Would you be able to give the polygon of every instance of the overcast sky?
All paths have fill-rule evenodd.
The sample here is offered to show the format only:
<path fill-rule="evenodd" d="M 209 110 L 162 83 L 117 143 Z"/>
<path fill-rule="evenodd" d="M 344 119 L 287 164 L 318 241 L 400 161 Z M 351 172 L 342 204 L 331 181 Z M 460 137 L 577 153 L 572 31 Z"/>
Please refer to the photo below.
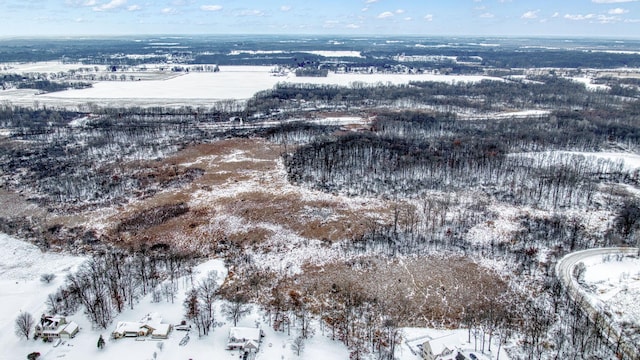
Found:
<path fill-rule="evenodd" d="M 0 36 L 65 35 L 212 34 L 262 34 L 423 35 L 573 36 L 631 38 L 640 38 L 640 0 L 320 0 L 155 0 L 0 0 Z"/>

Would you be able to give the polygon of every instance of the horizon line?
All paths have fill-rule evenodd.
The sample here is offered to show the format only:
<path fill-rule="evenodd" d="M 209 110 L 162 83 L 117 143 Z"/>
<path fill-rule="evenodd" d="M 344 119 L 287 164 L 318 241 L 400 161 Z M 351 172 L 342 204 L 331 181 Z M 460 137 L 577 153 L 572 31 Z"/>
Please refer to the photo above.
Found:
<path fill-rule="evenodd" d="M 465 38 L 476 39 L 480 38 L 497 39 L 586 39 L 619 40 L 629 40 L 640 41 L 640 36 L 636 37 L 629 35 L 616 36 L 612 35 L 484 35 L 460 34 L 456 35 L 428 34 L 390 34 L 386 35 L 376 34 L 342 34 L 338 33 L 332 34 L 319 33 L 297 34 L 273 33 L 234 33 L 230 34 L 212 33 L 147 33 L 143 34 L 49 34 L 27 35 L 0 35 L 0 40 L 13 39 L 45 39 L 58 38 L 61 40 L 66 39 L 89 38 L 120 38 L 143 37 L 178 37 L 182 38 L 195 37 L 275 37 L 302 38 L 311 36 L 322 38 L 327 38 L 336 37 L 353 39 L 365 37 L 378 38 Z"/>

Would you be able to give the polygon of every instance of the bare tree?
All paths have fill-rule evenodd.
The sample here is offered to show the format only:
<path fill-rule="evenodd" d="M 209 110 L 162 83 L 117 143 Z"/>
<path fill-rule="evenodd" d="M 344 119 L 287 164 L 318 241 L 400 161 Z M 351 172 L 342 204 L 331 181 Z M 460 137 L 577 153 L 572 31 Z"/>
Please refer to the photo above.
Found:
<path fill-rule="evenodd" d="M 305 345 L 305 341 L 304 337 L 301 335 L 296 337 L 293 341 L 291 345 L 292 350 L 295 352 L 297 356 L 300 356 L 301 352 L 303 352 Z"/>
<path fill-rule="evenodd" d="M 241 294 L 236 294 L 231 297 L 227 303 L 222 305 L 222 312 L 226 317 L 229 321 L 233 321 L 234 327 L 237 326 L 237 322 L 243 317 L 250 312 L 251 308 L 247 305 L 245 297 Z"/>
<path fill-rule="evenodd" d="M 200 324 L 197 320 L 199 316 L 201 310 L 198 301 L 197 292 L 194 288 L 188 292 L 187 297 L 184 302 L 185 313 L 185 317 L 189 320 L 193 321 L 198 328 L 200 334 L 201 331 Z"/>
<path fill-rule="evenodd" d="M 35 320 L 31 314 L 27 312 L 21 312 L 18 316 L 15 321 L 15 332 L 18 337 L 24 336 L 28 340 L 31 333 L 31 330 L 35 324 Z"/>
<path fill-rule="evenodd" d="M 218 276 L 216 271 L 211 271 L 203 280 L 199 281 L 196 289 L 199 303 L 200 301 L 200 311 L 198 320 L 201 324 L 203 335 L 207 335 L 215 319 L 214 318 L 215 313 L 214 308 L 214 303 L 217 297 L 217 286 Z"/>

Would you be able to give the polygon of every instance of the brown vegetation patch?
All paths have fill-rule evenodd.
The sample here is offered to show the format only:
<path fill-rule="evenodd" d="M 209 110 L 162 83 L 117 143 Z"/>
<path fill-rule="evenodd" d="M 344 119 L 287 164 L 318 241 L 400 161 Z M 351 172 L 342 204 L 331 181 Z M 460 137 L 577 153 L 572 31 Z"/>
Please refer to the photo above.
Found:
<path fill-rule="evenodd" d="M 189 183 L 201 176 L 204 172 L 204 170 L 196 167 L 189 167 L 187 168 L 174 165 L 165 165 L 146 168 L 136 174 L 135 177 L 140 183 L 141 187 L 146 188 L 153 186 L 164 188 L 177 185 Z"/>
<path fill-rule="evenodd" d="M 372 221 L 368 216 L 345 208 L 339 202 L 325 201 L 308 201 L 300 198 L 299 194 L 292 193 L 280 195 L 269 192 L 253 191 L 241 193 L 235 196 L 220 199 L 218 203 L 223 207 L 221 211 L 241 217 L 250 223 L 270 223 L 280 225 L 292 231 L 305 238 L 334 241 L 356 237 L 361 235 L 366 231 L 368 221 Z"/>
<path fill-rule="evenodd" d="M 47 211 L 43 209 L 35 204 L 30 202 L 22 195 L 12 191 L 0 188 L 0 205 L 0 218 L 11 218 L 31 216 L 45 216 Z"/>
<path fill-rule="evenodd" d="M 287 183 L 279 167 L 281 148 L 262 139 L 228 139 L 209 144 L 196 145 L 185 149 L 173 156 L 160 161 L 129 163 L 129 170 L 138 169 L 140 177 L 158 183 L 171 183 L 190 175 L 194 169 L 198 171 L 198 177 L 182 183 L 172 189 L 157 191 L 152 196 L 142 196 L 109 219 L 115 224 L 112 228 L 112 238 L 133 247 L 136 242 L 149 244 L 172 242 L 179 246 L 212 246 L 223 241 L 229 241 L 237 245 L 257 246 L 273 237 L 273 233 L 266 224 L 282 227 L 304 238 L 332 241 L 359 238 L 380 218 L 389 218 L 390 210 L 386 208 L 378 208 L 364 203 L 351 208 L 338 197 L 323 199 L 305 199 L 305 189 L 298 190 Z M 187 211 L 176 217 L 164 218 L 158 209 L 168 209 L 182 206 L 189 203 Z M 225 225 L 227 216 L 240 218 L 245 226 L 238 229 Z M 361 209 L 367 209 L 365 214 Z"/>
<path fill-rule="evenodd" d="M 241 247 L 252 247 L 258 245 L 262 243 L 274 235 L 274 231 L 261 227 L 253 227 L 244 230 L 240 230 L 240 228 L 238 232 L 228 234 L 226 237 L 227 241 L 228 241 Z"/>
<path fill-rule="evenodd" d="M 237 196 L 219 199 L 219 203 L 223 208 L 228 213 L 243 217 L 247 221 L 255 223 L 263 222 L 284 224 L 288 222 L 289 217 L 299 212 L 302 205 L 298 198 L 292 195 L 279 195 L 271 193 L 259 191 L 252 191 L 238 194 Z"/>
<path fill-rule="evenodd" d="M 462 257 L 445 258 L 435 257 L 421 257 L 413 259 L 388 261 L 370 257 L 354 259 L 350 261 L 321 266 L 308 265 L 304 269 L 304 273 L 300 278 L 304 288 L 320 298 L 325 297 L 329 294 L 339 294 L 362 298 L 387 310 L 390 315 L 402 322 L 402 326 L 459 326 L 464 320 L 466 313 L 490 310 L 507 312 L 509 300 L 513 297 L 506 283 L 496 273 Z"/>
<path fill-rule="evenodd" d="M 153 208 L 142 211 L 124 220 L 118 225 L 117 230 L 119 232 L 138 232 L 163 223 L 171 219 L 187 213 L 189 210 L 188 206 L 184 203 L 179 203 L 172 205 L 166 205 Z"/>
<path fill-rule="evenodd" d="M 163 163 L 175 165 L 189 163 L 193 162 L 200 158 L 211 156 L 221 156 L 230 155 L 240 150 L 244 153 L 247 158 L 262 160 L 276 160 L 280 157 L 279 145 L 268 143 L 260 139 L 241 139 L 235 138 L 233 139 L 222 140 L 207 144 L 200 144 L 189 147 L 170 157 L 163 160 Z"/>

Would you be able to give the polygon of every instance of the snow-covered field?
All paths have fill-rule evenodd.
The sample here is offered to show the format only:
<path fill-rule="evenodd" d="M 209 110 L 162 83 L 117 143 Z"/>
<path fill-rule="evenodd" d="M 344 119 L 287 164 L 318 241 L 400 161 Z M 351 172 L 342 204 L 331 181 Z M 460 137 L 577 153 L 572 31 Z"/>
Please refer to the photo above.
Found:
<path fill-rule="evenodd" d="M 525 118 L 542 117 L 550 114 L 552 112 L 548 110 L 537 110 L 533 110 L 511 111 L 479 114 L 475 113 L 464 113 L 460 114 L 460 118 L 468 120 L 485 119 L 506 119 Z"/>
<path fill-rule="evenodd" d="M 577 82 L 584 84 L 587 89 L 593 91 L 607 91 L 611 88 L 609 86 L 600 84 L 594 84 L 592 79 L 588 77 L 570 77 L 569 79 L 574 81 Z"/>
<path fill-rule="evenodd" d="M 271 72 L 272 67 L 264 66 L 230 66 L 221 68 L 219 73 L 191 73 L 163 81 L 118 82 L 114 81 L 96 83 L 92 88 L 77 90 L 70 90 L 46 95 L 40 97 L 88 99 L 115 98 L 146 99 L 153 98 L 160 99 L 165 98 L 188 99 L 244 99 L 249 98 L 259 91 L 270 89 L 278 83 L 289 83 L 300 84 L 305 83 L 316 84 L 349 86 L 355 83 L 376 84 L 405 84 L 411 81 L 474 82 L 492 78 L 484 76 L 455 76 L 422 74 L 418 75 L 400 74 L 341 74 L 331 73 L 326 77 L 300 77 L 290 74 L 285 77 L 273 76 Z"/>
<path fill-rule="evenodd" d="M 35 103 L 57 106 L 76 106 L 90 102 L 99 105 L 135 105 L 146 106 L 161 105 L 165 106 L 194 105 L 209 105 L 211 101 L 232 99 L 239 100 L 248 99 L 259 91 L 271 89 L 278 83 L 291 83 L 300 84 L 304 83 L 349 86 L 356 84 L 406 84 L 411 81 L 435 81 L 452 83 L 459 82 L 476 82 L 487 79 L 501 81 L 501 79 L 485 76 L 463 75 L 401 74 L 341 74 L 331 73 L 326 77 L 315 78 L 297 77 L 291 73 L 286 76 L 272 76 L 273 66 L 224 66 L 216 73 L 192 72 L 161 80 L 129 81 L 99 81 L 94 83 L 92 88 L 65 91 L 39 95 L 36 90 L 10 90 L 0 91 L 0 102 L 31 106 Z M 49 63 L 15 65 L 15 71 L 28 72 L 46 72 L 67 71 L 75 68 L 79 65 Z"/>
<path fill-rule="evenodd" d="M 309 50 L 305 51 L 299 51 L 302 53 L 307 53 L 321 56 L 326 57 L 335 58 L 350 57 L 355 58 L 359 58 L 363 57 L 360 51 L 342 51 L 320 50 Z M 227 55 L 234 55 L 249 54 L 254 55 L 265 54 L 269 55 L 276 54 L 287 54 L 291 52 L 280 50 L 233 50 Z"/>
<path fill-rule="evenodd" d="M 37 62 L 15 63 L 0 64 L 0 73 L 17 73 L 21 74 L 30 73 L 50 73 L 65 72 L 82 68 L 91 68 L 91 65 L 85 65 L 78 63 L 64 63 L 57 61 L 48 61 L 44 62 Z"/>

